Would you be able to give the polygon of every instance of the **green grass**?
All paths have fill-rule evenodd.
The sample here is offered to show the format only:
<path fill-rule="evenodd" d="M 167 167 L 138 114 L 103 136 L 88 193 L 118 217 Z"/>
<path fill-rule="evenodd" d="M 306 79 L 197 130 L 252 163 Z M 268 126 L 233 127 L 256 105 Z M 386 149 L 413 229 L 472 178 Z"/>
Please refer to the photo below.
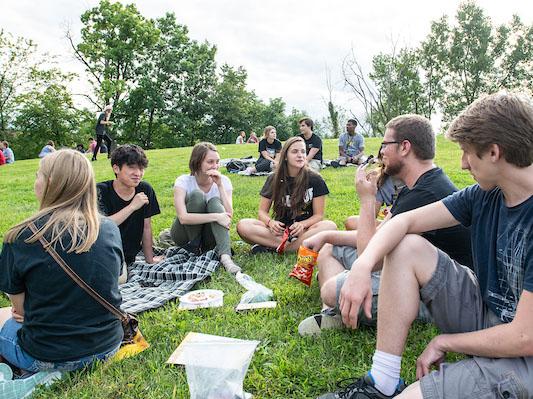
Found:
<path fill-rule="evenodd" d="M 184 368 L 165 365 L 165 361 L 189 331 L 246 339 L 261 340 L 245 379 L 245 389 L 257 398 L 312 398 L 334 387 L 337 380 L 365 373 L 370 366 L 375 343 L 375 329 L 365 328 L 355 331 L 328 331 L 318 339 L 298 337 L 297 326 L 302 319 L 320 310 L 319 291 L 315 281 L 310 289 L 286 276 L 295 261 L 295 255 L 278 256 L 266 254 L 253 257 L 247 254 L 249 246 L 239 242 L 234 225 L 231 230 L 237 261 L 256 280 L 273 289 L 278 305 L 275 309 L 236 314 L 234 310 L 244 290 L 226 272 L 218 271 L 209 282 L 201 284 L 199 288 L 216 288 L 225 291 L 224 307 L 190 312 L 177 310 L 177 303 L 168 303 L 165 307 L 140 314 L 142 332 L 152 345 L 150 349 L 133 358 L 119 362 L 99 365 L 90 370 L 72 373 L 48 389 L 40 389 L 34 397 L 41 398 L 189 398 Z M 37 204 L 33 194 L 33 183 L 39 160 L 26 160 L 0 168 L 0 239 L 9 227 L 35 212 Z M 162 213 L 152 219 L 155 234 L 171 225 L 175 214 L 172 202 L 172 186 L 176 177 L 187 172 L 190 147 L 148 151 L 150 164 L 144 177 L 156 190 Z M 341 226 L 346 217 L 359 211 L 353 183 L 354 167 L 336 169 L 328 168 L 322 172 L 330 191 L 326 207 L 326 217 Z M 231 175 L 234 191 L 234 221 L 248 217 L 256 217 L 259 198 L 258 194 L 266 178 Z M 443 168 L 457 186 L 461 188 L 473 182 L 468 173 L 460 170 L 460 152 L 457 146 L 439 137 L 436 163 Z M 415 380 L 415 360 L 436 331 L 431 326 L 416 324 L 410 335 L 403 362 L 402 376 L 409 381 Z M 218 149 L 222 158 L 256 155 L 256 145 L 219 145 Z M 97 181 L 114 178 L 108 162 L 102 157 L 94 165 Z M 324 140 L 325 158 L 335 158 L 337 150 L 337 140 Z M 380 139 L 367 139 L 367 153 L 376 154 Z M 1 304 L 8 305 L 4 298 Z"/>

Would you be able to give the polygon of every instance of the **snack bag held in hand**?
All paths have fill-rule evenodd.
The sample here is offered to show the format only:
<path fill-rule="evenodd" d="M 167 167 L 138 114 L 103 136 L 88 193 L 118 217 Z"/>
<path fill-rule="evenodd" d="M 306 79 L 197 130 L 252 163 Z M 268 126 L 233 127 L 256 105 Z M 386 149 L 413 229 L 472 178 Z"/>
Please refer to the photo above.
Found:
<path fill-rule="evenodd" d="M 302 245 L 299 248 L 297 258 L 297 262 L 290 273 L 289 272 L 289 277 L 294 277 L 302 282 L 309 287 L 311 286 L 313 270 L 317 260 L 318 254 L 319 253 L 307 248 Z"/>

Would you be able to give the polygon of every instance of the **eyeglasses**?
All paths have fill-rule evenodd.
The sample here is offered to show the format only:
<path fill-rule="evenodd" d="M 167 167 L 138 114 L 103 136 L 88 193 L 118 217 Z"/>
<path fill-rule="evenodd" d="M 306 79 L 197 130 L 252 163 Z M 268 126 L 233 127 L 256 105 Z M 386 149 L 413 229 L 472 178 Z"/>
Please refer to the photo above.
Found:
<path fill-rule="evenodd" d="M 388 146 L 386 145 L 393 144 L 399 144 L 402 142 L 400 141 L 383 141 L 381 144 L 381 149 L 384 149 Z"/>

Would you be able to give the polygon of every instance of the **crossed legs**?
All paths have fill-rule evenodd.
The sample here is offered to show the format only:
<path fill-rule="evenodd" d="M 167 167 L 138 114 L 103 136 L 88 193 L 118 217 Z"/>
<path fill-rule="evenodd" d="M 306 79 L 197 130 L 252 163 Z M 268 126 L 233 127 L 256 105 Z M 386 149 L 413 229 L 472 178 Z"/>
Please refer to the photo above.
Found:
<path fill-rule="evenodd" d="M 262 222 L 256 219 L 241 219 L 237 225 L 237 231 L 240 237 L 245 241 L 251 244 L 257 244 L 271 248 L 276 248 L 281 243 L 282 237 L 273 235 L 268 227 Z M 296 251 L 305 239 L 321 231 L 330 230 L 336 230 L 336 225 L 334 222 L 327 220 L 322 220 L 309 227 L 303 234 L 294 241 L 287 244 L 284 251 Z"/>

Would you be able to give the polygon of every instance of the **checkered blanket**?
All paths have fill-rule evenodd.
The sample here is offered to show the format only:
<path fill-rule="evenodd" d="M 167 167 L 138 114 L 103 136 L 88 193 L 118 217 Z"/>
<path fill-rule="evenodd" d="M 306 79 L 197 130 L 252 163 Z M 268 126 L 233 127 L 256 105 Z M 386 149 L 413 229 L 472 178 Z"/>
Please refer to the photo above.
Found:
<path fill-rule="evenodd" d="M 189 291 L 196 283 L 205 279 L 215 271 L 219 264 L 217 253 L 213 250 L 199 256 L 193 254 L 179 247 L 171 247 L 165 250 L 154 250 L 157 255 L 165 253 L 166 259 L 156 264 L 147 264 L 142 256 L 138 255 L 128 272 L 128 282 L 119 286 L 123 301 L 122 307 L 124 311 L 136 314 L 151 309 L 157 308 L 163 305 L 168 301 L 180 297 Z"/>

